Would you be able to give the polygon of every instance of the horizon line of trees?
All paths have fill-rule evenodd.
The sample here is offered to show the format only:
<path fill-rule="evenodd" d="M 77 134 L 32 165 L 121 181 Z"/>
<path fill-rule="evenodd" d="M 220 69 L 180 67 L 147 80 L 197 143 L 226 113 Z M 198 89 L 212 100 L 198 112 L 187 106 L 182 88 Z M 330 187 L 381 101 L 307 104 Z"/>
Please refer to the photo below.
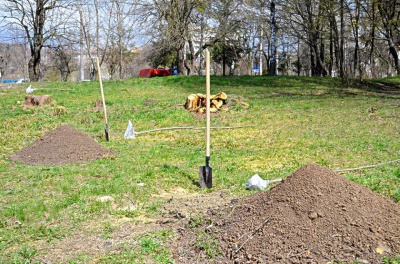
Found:
<path fill-rule="evenodd" d="M 342 78 L 368 78 L 400 75 L 399 57 L 400 41 L 400 0 L 213 0 L 36 0 L 0 0 L 0 19 L 2 42 L 0 46 L 0 77 L 6 76 L 11 64 L 27 71 L 30 81 L 39 81 L 44 79 L 50 67 L 58 73 L 62 81 L 68 80 L 73 72 L 77 72 L 79 80 L 85 79 L 85 68 L 90 79 L 96 78 L 95 57 L 100 58 L 100 64 L 106 67 L 111 78 L 127 78 L 136 75 L 141 67 L 166 67 L 177 68 L 179 75 L 203 74 L 204 62 L 204 50 L 209 49 L 213 57 L 213 73 L 222 75 L 231 74 L 289 74 L 315 76 L 336 76 Z M 131 51 L 140 49 L 140 54 Z"/>

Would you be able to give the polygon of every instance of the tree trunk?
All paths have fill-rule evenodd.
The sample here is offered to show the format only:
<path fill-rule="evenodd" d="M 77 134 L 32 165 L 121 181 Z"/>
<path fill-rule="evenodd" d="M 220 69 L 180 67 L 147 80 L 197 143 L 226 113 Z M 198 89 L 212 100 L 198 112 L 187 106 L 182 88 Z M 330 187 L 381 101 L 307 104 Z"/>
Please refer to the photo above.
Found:
<path fill-rule="evenodd" d="M 225 76 L 226 74 L 226 54 L 225 45 L 223 48 L 222 66 L 222 75 Z"/>
<path fill-rule="evenodd" d="M 333 29 L 333 24 L 331 20 L 330 22 L 329 45 L 329 52 L 330 56 L 328 70 L 330 76 L 332 76 L 333 70 L 333 66 L 334 62 L 333 57 L 334 59 L 334 46 Z"/>
<path fill-rule="evenodd" d="M 389 52 L 393 58 L 394 63 L 396 72 L 396 75 L 400 75 L 399 59 L 396 47 L 396 37 L 395 32 L 399 29 L 395 26 L 399 15 L 395 12 L 398 12 L 396 8 L 396 1 L 383 1 L 378 4 L 379 11 L 381 15 L 385 34 L 384 34 L 389 46 Z"/>
<path fill-rule="evenodd" d="M 321 40 L 320 46 L 318 60 L 317 62 L 318 76 L 324 76 L 324 78 L 327 74 L 327 72 L 325 68 L 325 62 L 324 64 L 325 58 L 325 46 L 323 40 L 324 39 L 320 37 L 320 42 Z"/>
<path fill-rule="evenodd" d="M 393 58 L 395 66 L 396 74 L 396 75 L 400 75 L 399 60 L 398 54 L 395 46 L 392 40 L 393 39 L 388 39 L 389 45 L 389 51 Z"/>
<path fill-rule="evenodd" d="M 310 58 L 311 72 L 311 76 L 317 76 L 316 63 L 316 49 L 314 45 L 312 44 L 310 44 Z"/>
<path fill-rule="evenodd" d="M 359 30 L 360 10 L 360 5 L 359 0 L 356 0 L 355 7 L 356 8 L 355 12 L 355 16 L 354 18 L 351 11 L 350 13 L 350 17 L 351 21 L 355 21 L 352 24 L 353 28 L 354 40 L 355 44 L 353 58 L 353 69 L 354 77 L 359 77 L 361 80 L 361 72 L 359 68 L 360 64 L 359 51 L 360 50 L 359 43 Z"/>
<path fill-rule="evenodd" d="M 190 40 L 188 40 L 189 47 L 190 57 L 186 59 L 186 61 L 185 66 L 188 72 L 188 74 L 195 74 L 195 63 L 197 60 L 198 56 L 195 52 L 193 42 L 190 38 Z M 201 66 L 198 67 L 201 68 Z"/>
<path fill-rule="evenodd" d="M 375 40 L 376 22 L 376 13 L 375 15 L 376 9 L 376 3 L 374 0 L 372 3 L 372 19 L 371 24 L 372 22 L 371 29 L 371 34 L 370 36 L 371 46 L 369 54 L 369 62 L 371 69 L 371 77 L 374 78 L 375 76 L 375 62 L 373 54 L 374 54 L 375 50 Z"/>
<path fill-rule="evenodd" d="M 344 20 L 344 0 L 340 0 L 340 35 L 339 54 L 339 74 L 341 79 L 345 78 L 344 65 L 344 27 L 345 29 Z"/>
<path fill-rule="evenodd" d="M 301 70 L 301 65 L 300 50 L 300 38 L 297 38 L 297 76 L 300 76 Z"/>
<path fill-rule="evenodd" d="M 270 24 L 271 30 L 271 55 L 269 65 L 270 63 L 269 70 L 269 74 L 274 76 L 277 74 L 276 69 L 277 69 L 276 60 L 276 22 L 275 18 L 276 14 L 275 2 L 273 1 L 271 1 L 270 12 L 271 26 Z"/>
<path fill-rule="evenodd" d="M 185 71 L 184 56 L 185 51 L 184 49 L 184 45 L 182 45 L 178 48 L 177 52 L 178 60 L 177 70 L 179 75 L 185 75 Z"/>
<path fill-rule="evenodd" d="M 40 77 L 40 69 L 41 55 L 41 51 L 43 43 L 41 42 L 42 40 L 40 36 L 36 36 L 37 41 L 35 41 L 33 45 L 34 45 L 31 49 L 31 57 L 28 63 L 28 68 L 29 78 L 31 82 L 35 82 L 39 81 Z"/>
<path fill-rule="evenodd" d="M 29 78 L 31 82 L 35 82 L 39 81 L 39 65 L 36 61 L 36 59 L 32 56 L 29 61 L 28 64 L 28 68 Z"/>
<path fill-rule="evenodd" d="M 45 12 L 46 14 L 45 2 L 42 0 L 38 0 L 36 4 L 36 8 L 35 17 L 33 18 L 34 22 L 34 26 L 33 39 L 30 40 L 31 57 L 28 63 L 28 67 L 29 77 L 31 82 L 35 82 L 39 81 L 40 77 L 40 71 L 41 53 L 44 43 L 44 38 L 43 33 L 45 21 Z"/>

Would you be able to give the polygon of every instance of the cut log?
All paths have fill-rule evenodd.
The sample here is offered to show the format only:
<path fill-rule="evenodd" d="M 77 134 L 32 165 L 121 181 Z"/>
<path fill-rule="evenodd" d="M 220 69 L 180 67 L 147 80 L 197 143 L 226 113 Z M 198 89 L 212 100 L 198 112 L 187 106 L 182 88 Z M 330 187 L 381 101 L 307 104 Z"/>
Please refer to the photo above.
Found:
<path fill-rule="evenodd" d="M 191 94 L 191 96 L 190 94 L 186 100 L 185 107 L 185 109 L 192 109 L 193 107 L 193 103 L 195 102 L 192 102 L 196 99 L 196 95 L 195 94 Z"/>
<path fill-rule="evenodd" d="M 222 100 L 218 100 L 215 99 L 211 100 L 211 102 L 218 110 L 224 103 L 224 101 Z"/>
<path fill-rule="evenodd" d="M 51 96 L 49 95 L 34 95 L 36 96 L 27 95 L 25 98 L 25 105 L 37 106 L 41 106 L 46 104 L 50 104 L 51 102 Z"/>
<path fill-rule="evenodd" d="M 215 95 L 213 95 L 212 94 L 211 99 L 217 99 L 226 100 L 227 98 L 227 94 L 223 92 L 221 92 Z"/>

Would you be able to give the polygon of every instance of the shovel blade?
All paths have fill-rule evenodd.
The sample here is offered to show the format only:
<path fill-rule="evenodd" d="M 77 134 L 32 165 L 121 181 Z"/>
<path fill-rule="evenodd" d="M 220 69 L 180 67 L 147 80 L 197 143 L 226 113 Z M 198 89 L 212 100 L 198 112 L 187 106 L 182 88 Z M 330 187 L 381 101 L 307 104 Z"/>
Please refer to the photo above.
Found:
<path fill-rule="evenodd" d="M 200 166 L 199 169 L 199 183 L 201 188 L 212 188 L 212 167 L 208 166 Z"/>
<path fill-rule="evenodd" d="M 109 141 L 109 136 L 108 129 L 105 129 L 105 135 L 106 141 Z"/>
<path fill-rule="evenodd" d="M 105 133 L 106 141 L 109 141 L 109 127 L 107 121 L 106 124 Z"/>

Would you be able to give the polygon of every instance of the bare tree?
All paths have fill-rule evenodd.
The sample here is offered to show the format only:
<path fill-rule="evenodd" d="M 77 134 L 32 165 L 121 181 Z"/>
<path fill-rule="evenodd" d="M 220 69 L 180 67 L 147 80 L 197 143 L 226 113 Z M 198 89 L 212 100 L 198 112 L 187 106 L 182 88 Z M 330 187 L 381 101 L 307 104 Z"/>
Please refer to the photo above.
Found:
<path fill-rule="evenodd" d="M 292 33 L 306 43 L 309 47 L 309 57 L 311 69 L 311 76 L 325 76 L 327 73 L 325 62 L 325 43 L 324 41 L 326 33 L 327 27 L 326 27 L 329 23 L 326 16 L 327 11 L 327 7 L 322 0 L 315 1 L 307 0 L 293 0 L 285 4 L 286 19 L 292 29 Z"/>
<path fill-rule="evenodd" d="M 156 9 L 159 23 L 154 22 L 162 36 L 159 43 L 166 46 L 169 46 L 177 52 L 178 64 L 177 66 L 179 74 L 188 74 L 190 70 L 185 68 L 185 44 L 190 38 L 190 28 L 192 15 L 197 8 L 206 4 L 207 4 L 207 1 L 195 0 L 182 0 L 178 1 L 162 0 L 154 0 L 153 4 Z"/>
<path fill-rule="evenodd" d="M 104 54 L 106 56 L 105 60 L 107 63 L 111 77 L 115 76 L 117 72 L 120 79 L 124 77 L 124 67 L 132 58 L 132 49 L 134 49 L 133 37 L 134 27 L 136 20 L 134 10 L 135 6 L 132 1 L 120 0 L 113 0 L 111 1 L 106 1 L 105 8 L 110 17 L 110 22 L 108 31 L 110 32 L 110 39 L 108 47 Z"/>
<path fill-rule="evenodd" d="M 211 6 L 211 16 L 216 23 L 215 34 L 211 40 L 213 44 L 211 45 L 215 46 L 213 54 L 213 58 L 219 58 L 219 60 L 222 64 L 222 74 L 225 75 L 227 66 L 232 68 L 232 64 L 239 59 L 243 50 L 241 38 L 242 32 L 242 27 L 244 20 L 244 13 L 241 12 L 243 5 L 241 1 L 222 0 L 213 2 Z"/>
<path fill-rule="evenodd" d="M 59 40 L 57 45 L 52 46 L 51 48 L 52 66 L 60 72 L 60 80 L 64 82 L 68 80 L 72 72 L 76 70 L 77 66 L 74 59 L 75 55 L 75 54 L 72 43 Z"/>
<path fill-rule="evenodd" d="M 78 5 L 79 19 L 81 34 L 80 34 L 82 39 L 79 41 L 81 42 L 83 47 L 83 42 L 85 43 L 87 54 L 89 58 L 90 64 L 90 78 L 92 81 L 95 77 L 97 72 L 96 68 L 96 64 L 94 58 L 93 59 L 92 47 L 93 35 L 90 30 L 91 28 L 91 17 L 85 14 L 83 9 L 81 5 L 80 4 Z M 96 47 L 96 55 L 94 56 L 98 56 L 98 50 Z M 97 39 L 99 38 L 96 38 L 96 45 L 94 46 L 97 46 Z M 81 63 L 81 67 L 83 67 L 83 63 Z M 82 55 L 84 54 L 81 54 L 81 61 L 82 59 Z M 97 28 L 95 32 L 98 32 Z M 99 64 L 101 65 L 102 60 Z M 97 15 L 98 11 L 96 11 Z M 98 7 L 97 4 L 96 7 Z"/>
<path fill-rule="evenodd" d="M 37 0 L 33 1 L 27 0 L 4 0 L 0 10 L 5 20 L 7 28 L 15 30 L 22 29 L 24 33 L 27 42 L 30 48 L 30 58 L 28 64 L 28 69 L 30 81 L 39 81 L 40 77 L 40 66 L 43 48 L 50 39 L 57 34 L 63 27 L 60 25 L 65 25 L 65 18 L 68 13 L 69 12 L 61 13 L 62 9 L 67 10 L 68 4 L 71 4 L 71 1 L 57 0 Z"/>
<path fill-rule="evenodd" d="M 394 63 L 396 71 L 396 75 L 400 75 L 400 71 L 399 58 L 397 48 L 400 43 L 400 31 L 399 29 L 400 25 L 399 21 L 400 15 L 400 2 L 397 0 L 384 0 L 379 2 L 378 7 L 379 12 L 382 20 L 382 25 L 383 27 L 381 32 L 385 37 L 389 47 L 389 51 L 393 58 Z"/>

